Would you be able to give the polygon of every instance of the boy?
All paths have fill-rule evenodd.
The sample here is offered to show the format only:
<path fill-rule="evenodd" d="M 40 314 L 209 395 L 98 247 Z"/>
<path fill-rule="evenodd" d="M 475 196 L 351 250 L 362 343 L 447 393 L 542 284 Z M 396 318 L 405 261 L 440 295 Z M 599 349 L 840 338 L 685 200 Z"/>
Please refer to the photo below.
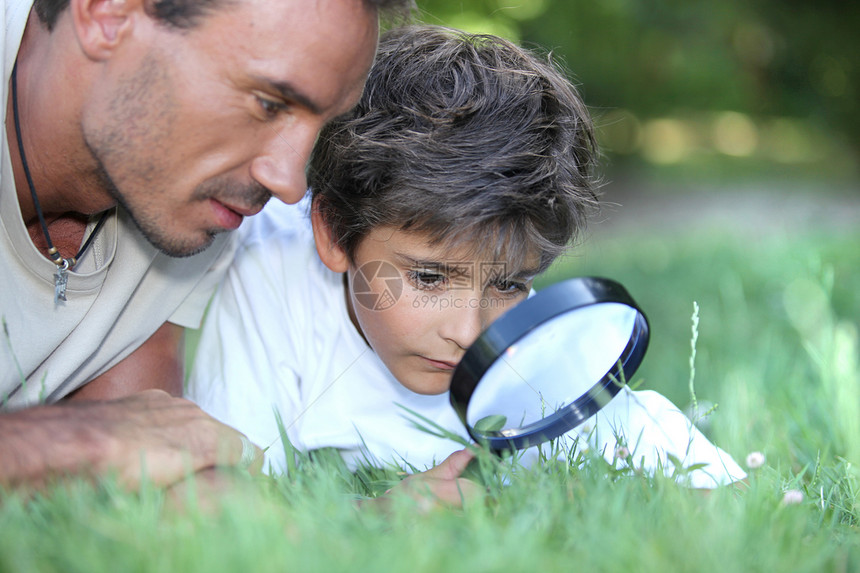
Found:
<path fill-rule="evenodd" d="M 391 462 L 411 470 L 423 470 L 457 449 L 456 443 L 420 432 L 406 418 L 402 405 L 461 435 L 465 433 L 448 402 L 447 392 L 453 368 L 479 333 L 503 312 L 528 297 L 533 279 L 568 247 L 597 203 L 593 174 L 596 150 L 590 118 L 576 91 L 553 65 L 504 40 L 436 27 L 408 27 L 385 35 L 358 108 L 323 130 L 310 163 L 310 226 L 300 209 L 272 205 L 247 227 L 234 267 L 214 299 L 201 339 L 188 393 L 208 411 L 266 448 L 272 471 L 284 471 L 286 466 L 275 413 L 279 413 L 291 443 L 300 450 L 337 447 L 349 464 Z M 654 394 L 661 409 L 667 401 L 654 393 L 625 393 L 615 400 L 637 424 L 627 436 L 654 436 L 648 449 L 685 458 L 676 441 L 702 453 L 688 463 L 707 461 L 712 472 L 699 481 L 711 486 L 743 477 L 734 462 L 688 424 L 666 440 L 641 401 Z M 615 450 L 614 418 L 604 432 L 602 449 Z"/>

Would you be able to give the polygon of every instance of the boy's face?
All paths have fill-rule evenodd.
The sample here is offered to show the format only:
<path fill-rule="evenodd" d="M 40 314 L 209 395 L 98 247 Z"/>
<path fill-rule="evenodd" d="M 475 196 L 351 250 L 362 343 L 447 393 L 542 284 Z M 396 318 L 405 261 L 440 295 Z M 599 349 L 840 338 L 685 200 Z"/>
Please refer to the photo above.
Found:
<path fill-rule="evenodd" d="M 453 370 L 474 340 L 492 321 L 527 297 L 538 265 L 538 256 L 526 262 L 530 269 L 512 268 L 503 260 L 481 260 L 468 248 L 452 249 L 439 245 L 431 245 L 422 234 L 383 227 L 374 230 L 359 244 L 353 263 L 349 264 L 347 301 L 353 323 L 400 383 L 418 394 L 439 394 L 448 391 Z"/>

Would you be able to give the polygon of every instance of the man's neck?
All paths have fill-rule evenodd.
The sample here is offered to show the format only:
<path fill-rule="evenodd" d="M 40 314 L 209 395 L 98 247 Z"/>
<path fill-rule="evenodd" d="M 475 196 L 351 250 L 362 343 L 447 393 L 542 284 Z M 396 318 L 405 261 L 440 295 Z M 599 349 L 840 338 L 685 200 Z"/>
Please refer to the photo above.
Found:
<path fill-rule="evenodd" d="M 29 168 L 34 189 L 54 244 L 64 254 L 76 252 L 81 242 L 89 215 L 113 206 L 113 200 L 102 190 L 92 166 L 95 162 L 84 143 L 80 122 L 80 90 L 70 84 L 76 81 L 76 67 L 69 65 L 68 47 L 71 31 L 60 22 L 51 33 L 41 25 L 35 12 L 31 11 L 17 57 L 17 98 L 13 97 L 10 80 L 6 114 L 6 133 L 21 216 L 35 246 L 43 252 L 48 249 L 24 169 L 25 161 Z M 23 158 L 16 135 L 13 106 L 17 100 Z"/>

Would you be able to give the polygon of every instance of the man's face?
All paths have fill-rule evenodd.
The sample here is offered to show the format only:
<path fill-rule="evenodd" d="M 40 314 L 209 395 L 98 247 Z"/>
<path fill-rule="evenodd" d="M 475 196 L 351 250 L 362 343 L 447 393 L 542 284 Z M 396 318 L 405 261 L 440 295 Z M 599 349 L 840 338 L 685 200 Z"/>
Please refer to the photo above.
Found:
<path fill-rule="evenodd" d="M 358 99 L 375 51 L 378 32 L 376 14 L 360 0 L 234 0 L 202 17 L 194 28 L 182 31 L 136 12 L 132 34 L 119 45 L 103 67 L 93 95 L 83 111 L 84 138 L 97 163 L 97 174 L 116 201 L 125 206 L 148 239 L 159 249 L 174 256 L 190 255 L 207 247 L 216 233 L 237 228 L 244 216 L 257 213 L 271 195 L 288 203 L 297 202 L 306 191 L 305 166 L 318 132 L 325 122 L 349 109 Z"/>
<path fill-rule="evenodd" d="M 452 249 L 430 244 L 422 234 L 381 227 L 375 229 L 360 242 L 348 273 L 348 304 L 353 322 L 393 375 L 408 389 L 421 394 L 438 394 L 448 390 L 453 372 L 466 350 L 492 321 L 527 297 L 539 262 L 537 256 L 527 262 L 531 269 L 514 268 L 504 261 L 476 258 L 471 249 Z"/>

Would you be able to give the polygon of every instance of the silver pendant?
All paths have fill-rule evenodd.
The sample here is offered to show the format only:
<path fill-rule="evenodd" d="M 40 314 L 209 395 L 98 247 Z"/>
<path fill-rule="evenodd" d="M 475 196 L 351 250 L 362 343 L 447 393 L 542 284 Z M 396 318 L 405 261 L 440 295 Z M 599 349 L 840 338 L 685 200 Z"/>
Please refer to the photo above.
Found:
<path fill-rule="evenodd" d="M 55 288 L 54 299 L 55 305 L 62 301 L 67 301 L 66 295 L 66 291 L 68 279 L 67 270 L 69 267 L 69 261 L 63 258 L 62 265 L 58 266 L 55 276 Z"/>

